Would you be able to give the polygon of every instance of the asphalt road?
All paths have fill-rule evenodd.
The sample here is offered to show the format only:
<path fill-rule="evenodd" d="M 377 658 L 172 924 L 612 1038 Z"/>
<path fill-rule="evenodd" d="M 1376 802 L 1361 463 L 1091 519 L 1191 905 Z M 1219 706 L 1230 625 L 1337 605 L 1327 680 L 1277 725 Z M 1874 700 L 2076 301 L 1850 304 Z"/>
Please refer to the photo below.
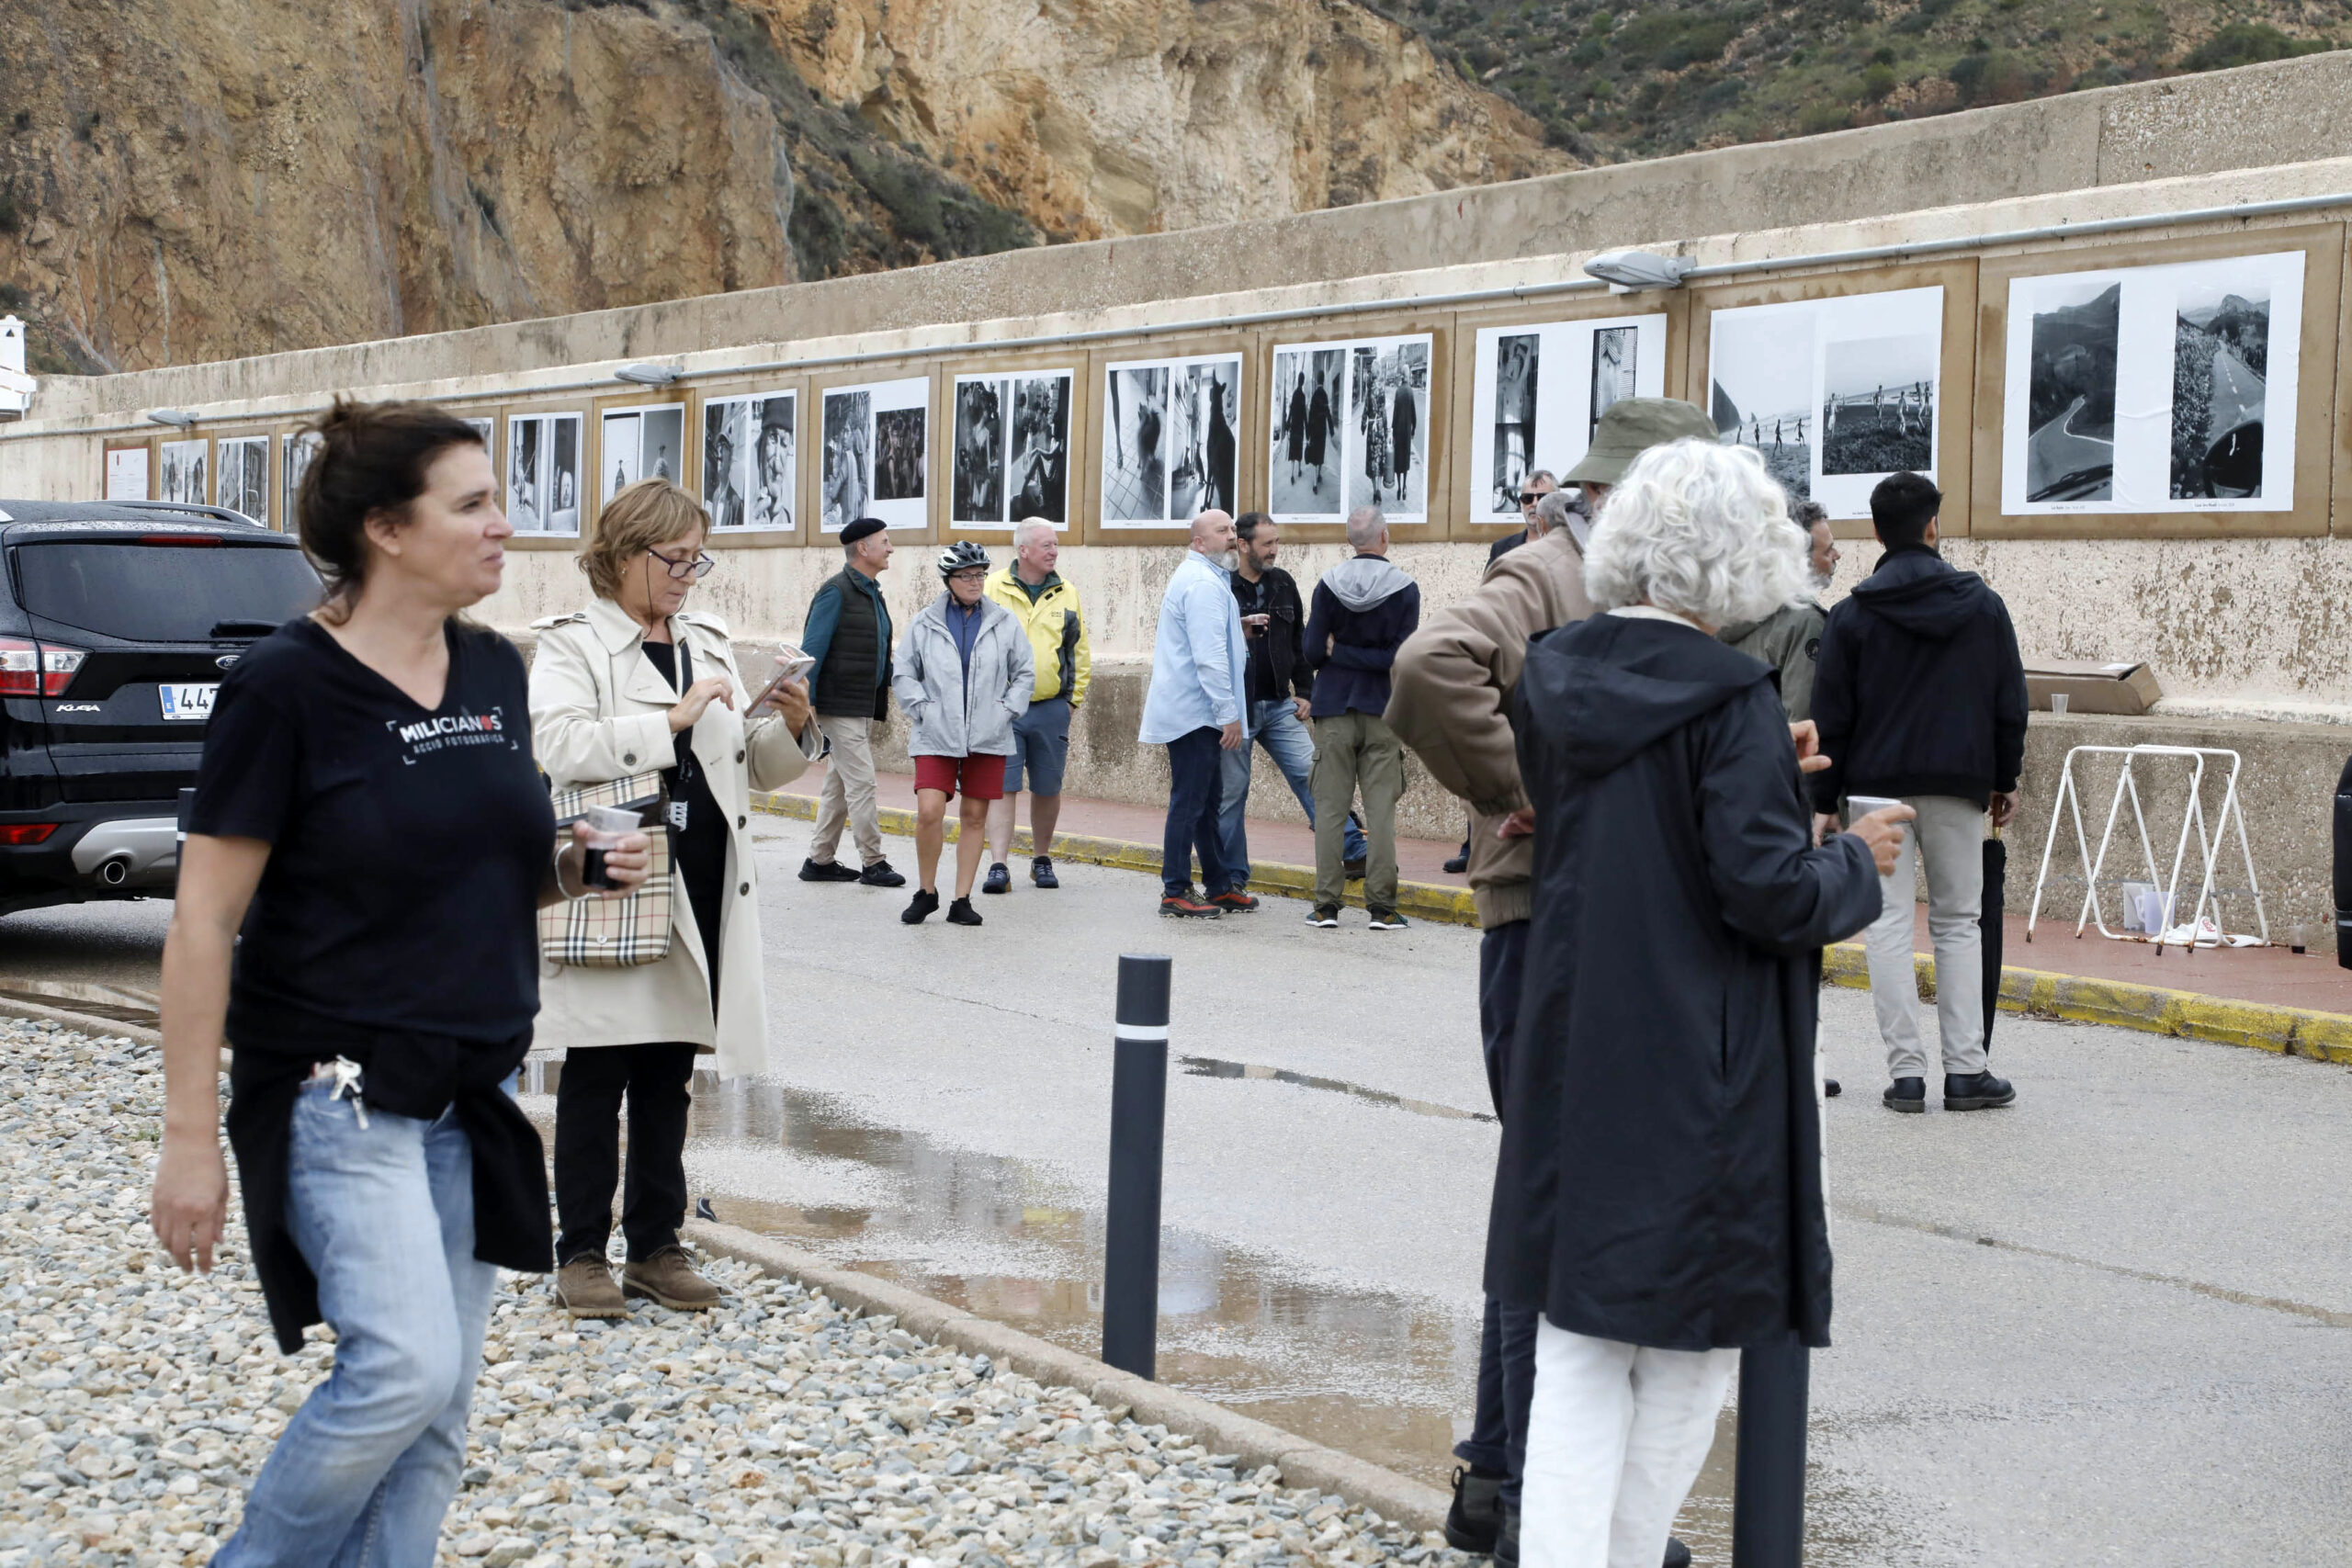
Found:
<path fill-rule="evenodd" d="M 1495 1148 L 1475 1029 L 1475 931 L 1309 930 L 1295 902 L 1206 926 L 1159 920 L 1147 877 L 1066 864 L 1062 890 L 982 900 L 984 929 L 899 925 L 903 895 L 795 881 L 807 827 L 779 819 L 762 834 L 774 1056 L 769 1079 L 701 1093 L 691 1172 L 723 1218 L 796 1235 L 836 1258 L 907 1279 L 1072 1346 L 1093 1348 L 1106 1159 L 1112 986 L 1122 950 L 1176 956 L 1163 1253 L 1162 1377 L 1433 1480 L 1468 1404 L 1487 1183 Z M 1849 1087 L 1828 1112 L 1838 1269 L 1836 1348 L 1815 1358 L 1810 1561 L 1820 1566 L 2313 1563 L 2352 1561 L 2352 1487 L 2336 1458 L 2352 1445 L 2352 1221 L 2339 1194 L 2352 1184 L 2352 1074 L 2308 1062 L 2100 1029 L 2002 1019 L 1993 1060 L 2019 1083 L 2020 1104 L 1998 1113 L 1896 1118 L 1877 1105 L 1882 1069 L 1867 996 L 1832 989 L 1823 1010 L 1830 1070 Z M 1729 1440 L 1722 1440 L 1680 1528 L 1708 1562 L 1726 1562 Z M 10 974 L 30 954 L 74 963 L 80 946 L 17 918 L 0 923 Z M 157 905 L 78 916 L 135 946 Z"/>

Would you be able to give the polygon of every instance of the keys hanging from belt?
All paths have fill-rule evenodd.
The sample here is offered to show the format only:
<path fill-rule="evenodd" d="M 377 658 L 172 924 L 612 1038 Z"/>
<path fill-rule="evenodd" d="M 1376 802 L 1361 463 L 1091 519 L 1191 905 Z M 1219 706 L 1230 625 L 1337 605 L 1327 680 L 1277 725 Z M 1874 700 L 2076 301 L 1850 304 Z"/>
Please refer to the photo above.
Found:
<path fill-rule="evenodd" d="M 331 1062 L 319 1064 L 313 1068 L 312 1078 L 331 1078 L 330 1100 L 347 1099 L 351 1101 L 358 1127 L 367 1130 L 369 1124 L 363 1099 L 363 1066 L 339 1055 Z"/>

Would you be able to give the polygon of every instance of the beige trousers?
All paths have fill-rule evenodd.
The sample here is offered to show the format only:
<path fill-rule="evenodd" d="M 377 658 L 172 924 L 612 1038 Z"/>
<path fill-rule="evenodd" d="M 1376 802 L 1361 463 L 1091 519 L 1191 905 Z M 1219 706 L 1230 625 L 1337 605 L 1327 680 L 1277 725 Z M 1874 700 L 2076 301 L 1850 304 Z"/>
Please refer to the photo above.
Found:
<path fill-rule="evenodd" d="M 819 715 L 819 723 L 832 746 L 820 798 L 810 859 L 820 864 L 832 863 L 844 825 L 849 826 L 863 865 L 871 865 L 884 859 L 876 807 L 876 772 L 870 742 L 871 718 Z"/>

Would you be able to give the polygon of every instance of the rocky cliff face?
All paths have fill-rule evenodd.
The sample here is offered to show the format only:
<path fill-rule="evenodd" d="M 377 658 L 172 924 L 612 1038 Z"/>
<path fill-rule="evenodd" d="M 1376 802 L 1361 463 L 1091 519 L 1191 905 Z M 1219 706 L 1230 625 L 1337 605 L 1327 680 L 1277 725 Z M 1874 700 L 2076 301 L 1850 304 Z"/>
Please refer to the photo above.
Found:
<path fill-rule="evenodd" d="M 1036 243 L 1264 216 L 1538 172 L 1564 164 L 1524 115 L 1465 84 L 1408 33 L 1343 0 L 363 0 L 326 6 L 272 0 L 79 0 L 0 13 L 0 306 L 27 315 L 37 369 L 89 372 L 239 356 L 769 285 Z"/>
<path fill-rule="evenodd" d="M 1545 147 L 1540 124 L 1440 62 L 1416 35 L 1349 0 L 740 0 L 769 21 L 776 39 L 820 96 L 848 107 L 1050 233 L 1080 239 L 1193 227 L 1513 178 L 1573 166 L 1568 154 Z"/>

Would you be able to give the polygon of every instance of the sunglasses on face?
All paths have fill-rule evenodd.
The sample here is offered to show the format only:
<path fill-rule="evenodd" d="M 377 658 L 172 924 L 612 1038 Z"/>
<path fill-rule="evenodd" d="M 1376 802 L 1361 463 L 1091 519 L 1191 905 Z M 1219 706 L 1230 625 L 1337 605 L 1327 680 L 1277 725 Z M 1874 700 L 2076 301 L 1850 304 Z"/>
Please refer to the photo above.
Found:
<path fill-rule="evenodd" d="M 1531 491 L 1521 491 L 1519 497 L 1519 503 L 1523 507 L 1531 507 L 1537 503 L 1541 499 L 1543 492 Z"/>
<path fill-rule="evenodd" d="M 699 580 L 708 574 L 718 564 L 714 558 L 706 553 L 700 553 L 691 558 L 674 558 L 655 549 L 649 549 L 647 553 L 653 559 L 662 564 L 671 578 Z"/>

